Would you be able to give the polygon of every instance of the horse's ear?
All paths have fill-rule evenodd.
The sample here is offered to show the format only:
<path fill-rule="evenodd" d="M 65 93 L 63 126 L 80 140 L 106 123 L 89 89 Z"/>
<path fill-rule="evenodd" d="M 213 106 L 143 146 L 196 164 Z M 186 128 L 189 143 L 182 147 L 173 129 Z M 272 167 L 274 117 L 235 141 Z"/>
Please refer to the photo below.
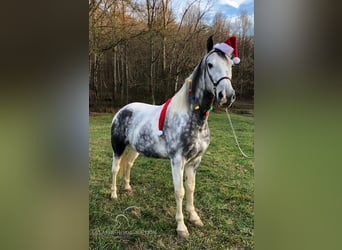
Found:
<path fill-rule="evenodd" d="M 212 37 L 214 36 L 211 35 L 207 40 L 207 52 L 211 51 L 213 48 L 214 43 Z"/>

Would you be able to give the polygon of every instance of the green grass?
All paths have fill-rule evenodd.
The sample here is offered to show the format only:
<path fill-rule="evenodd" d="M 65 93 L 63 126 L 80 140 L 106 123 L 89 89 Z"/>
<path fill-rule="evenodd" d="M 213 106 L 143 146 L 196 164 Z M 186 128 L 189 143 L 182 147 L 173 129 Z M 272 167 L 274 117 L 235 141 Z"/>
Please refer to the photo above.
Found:
<path fill-rule="evenodd" d="M 187 212 L 183 209 L 186 224 L 190 234 L 189 238 L 183 240 L 177 239 L 175 216 L 175 200 L 173 190 L 170 162 L 166 160 L 155 159 L 139 156 L 132 169 L 131 176 L 132 193 L 124 193 L 121 179 L 118 183 L 118 201 L 110 201 L 111 169 L 111 161 L 112 153 L 110 143 L 110 127 L 113 114 L 91 114 L 90 121 L 89 218 L 90 227 L 89 242 L 90 249 L 219 249 L 254 248 L 254 238 L 253 234 L 254 222 L 254 160 L 243 158 L 236 145 L 225 113 L 219 112 L 211 112 L 209 119 L 209 125 L 211 132 L 211 143 L 203 158 L 196 177 L 195 206 L 204 224 L 202 228 L 195 227 L 189 222 Z M 231 117 L 241 146 L 247 155 L 253 156 L 254 142 L 254 118 L 232 114 Z M 139 207 L 124 210 L 130 206 Z M 129 222 L 121 215 L 125 215 Z"/>

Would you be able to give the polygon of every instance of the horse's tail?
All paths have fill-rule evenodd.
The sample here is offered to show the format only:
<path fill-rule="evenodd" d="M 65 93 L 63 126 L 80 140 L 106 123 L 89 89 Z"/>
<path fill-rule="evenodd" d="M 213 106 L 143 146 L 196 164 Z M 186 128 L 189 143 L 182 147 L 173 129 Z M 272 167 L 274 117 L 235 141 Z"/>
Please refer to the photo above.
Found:
<path fill-rule="evenodd" d="M 132 115 L 132 111 L 126 109 L 122 109 L 115 115 L 112 121 L 111 132 L 111 143 L 113 151 L 115 155 L 118 159 L 119 160 L 118 162 L 119 166 L 117 166 L 119 169 L 118 176 L 121 178 L 125 172 L 127 167 L 127 155 L 125 154 L 126 142 L 125 143 L 126 138 L 125 137 L 127 124 Z"/>

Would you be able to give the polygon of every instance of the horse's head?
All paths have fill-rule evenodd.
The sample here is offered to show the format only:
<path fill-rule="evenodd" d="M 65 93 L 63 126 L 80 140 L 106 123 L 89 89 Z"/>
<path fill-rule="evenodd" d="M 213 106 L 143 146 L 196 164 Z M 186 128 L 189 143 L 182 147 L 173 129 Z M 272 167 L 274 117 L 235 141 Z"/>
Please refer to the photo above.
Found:
<path fill-rule="evenodd" d="M 235 92 L 232 86 L 232 67 L 234 64 L 232 59 L 230 55 L 225 52 L 219 45 L 217 49 L 217 47 L 213 45 L 212 37 L 209 37 L 207 44 L 208 53 L 205 57 L 204 61 L 206 69 L 206 82 L 212 84 L 212 87 L 215 93 L 216 99 L 219 105 L 225 104 L 229 107 L 235 100 Z"/>

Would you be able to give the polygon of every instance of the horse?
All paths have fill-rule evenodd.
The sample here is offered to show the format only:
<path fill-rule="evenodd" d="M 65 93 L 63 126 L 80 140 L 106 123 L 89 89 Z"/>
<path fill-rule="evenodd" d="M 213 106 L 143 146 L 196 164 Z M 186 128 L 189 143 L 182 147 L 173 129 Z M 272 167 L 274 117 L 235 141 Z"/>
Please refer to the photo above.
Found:
<path fill-rule="evenodd" d="M 167 110 L 164 105 L 152 105 L 138 102 L 127 104 L 116 113 L 112 121 L 111 132 L 111 142 L 113 150 L 111 199 L 117 199 L 116 177 L 120 169 L 124 172 L 124 187 L 125 191 L 131 191 L 130 180 L 130 171 L 135 160 L 140 154 L 149 157 L 170 159 L 176 204 L 177 235 L 181 238 L 189 237 L 189 233 L 184 221 L 182 209 L 182 201 L 186 193 L 186 208 L 190 216 L 190 222 L 197 226 L 204 226 L 194 207 L 195 176 L 202 158 L 210 143 L 210 133 L 208 125 L 208 113 L 211 109 L 215 98 L 219 105 L 225 105 L 229 106 L 235 101 L 235 92 L 232 86 L 232 71 L 233 61 L 228 55 L 213 46 L 213 40 L 210 36 L 207 41 L 207 52 L 179 90 L 169 101 Z M 157 134 L 160 115 L 163 109 L 165 111 L 163 123 L 162 134 Z M 183 185 L 184 171 L 185 173 L 185 191 Z M 128 152 L 124 152 L 128 145 Z"/>

